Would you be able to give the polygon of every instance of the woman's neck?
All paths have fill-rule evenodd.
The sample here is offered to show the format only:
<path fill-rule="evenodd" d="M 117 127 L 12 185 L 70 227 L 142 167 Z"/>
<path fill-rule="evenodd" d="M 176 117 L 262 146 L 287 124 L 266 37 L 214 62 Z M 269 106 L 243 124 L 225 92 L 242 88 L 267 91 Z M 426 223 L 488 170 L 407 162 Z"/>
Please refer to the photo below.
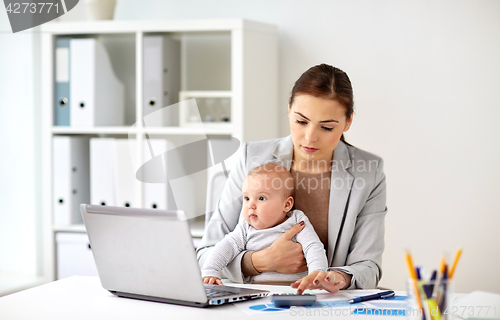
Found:
<path fill-rule="evenodd" d="M 326 172 L 331 171 L 332 162 L 333 156 L 329 159 L 316 159 L 312 157 L 308 158 L 304 158 L 299 156 L 294 152 L 291 168 L 292 169 L 299 172 L 310 173 L 322 173 Z"/>

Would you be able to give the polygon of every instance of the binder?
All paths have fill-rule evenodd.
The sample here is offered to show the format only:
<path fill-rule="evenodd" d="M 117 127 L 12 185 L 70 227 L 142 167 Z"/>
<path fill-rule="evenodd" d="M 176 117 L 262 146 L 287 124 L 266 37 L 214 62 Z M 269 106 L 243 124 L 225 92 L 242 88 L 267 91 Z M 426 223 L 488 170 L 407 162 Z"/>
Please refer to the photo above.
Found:
<path fill-rule="evenodd" d="M 143 41 L 143 116 L 147 127 L 160 126 L 178 126 L 178 108 L 169 108 L 167 107 L 178 102 L 178 94 L 180 90 L 180 42 L 167 36 L 144 36 Z"/>
<path fill-rule="evenodd" d="M 167 181 L 161 183 L 150 183 L 144 182 L 143 187 L 144 196 L 143 207 L 145 208 L 160 209 L 164 210 L 168 209 L 167 204 L 168 204 L 167 197 Z M 165 157 L 163 156 L 169 149 L 170 144 L 169 144 L 168 140 L 158 139 L 149 139 L 145 141 L 144 150 L 144 163 L 150 160 L 155 156 L 162 155 L 163 163 L 165 163 Z M 159 175 L 166 176 L 166 168 L 163 166 L 163 172 L 150 173 Z M 146 175 L 151 174 L 147 172 Z"/>
<path fill-rule="evenodd" d="M 98 276 L 98 272 L 95 263 L 89 240 L 87 234 L 83 233 L 57 232 L 55 236 L 57 247 L 57 279 L 62 279 L 68 277 L 77 275 L 86 276 Z"/>
<path fill-rule="evenodd" d="M 90 198 L 91 204 L 116 206 L 116 185 L 114 181 L 116 157 L 116 146 L 115 139 L 111 138 L 90 138 Z"/>
<path fill-rule="evenodd" d="M 79 205 L 82 203 L 89 203 L 90 199 L 89 160 L 89 139 L 86 137 L 71 137 L 55 136 L 53 139 L 53 165 L 52 169 L 53 173 L 53 201 L 54 225 L 61 225 L 82 224 L 83 222 L 80 212 Z"/>
<path fill-rule="evenodd" d="M 135 155 L 136 140 L 120 139 L 115 139 L 116 151 L 114 162 L 115 162 L 114 171 L 114 181 L 116 189 L 116 206 L 135 207 L 140 207 L 139 204 L 137 191 L 139 190 L 139 182 L 136 178 L 132 159 L 131 157 Z"/>
<path fill-rule="evenodd" d="M 70 126 L 70 42 L 71 38 L 64 37 L 62 38 L 56 38 L 55 43 L 54 68 L 55 83 L 54 84 L 54 125 L 59 126 Z"/>
<path fill-rule="evenodd" d="M 101 43 L 95 39 L 91 38 L 86 38 L 82 39 L 70 39 L 70 90 L 71 94 L 70 109 L 70 120 L 71 126 L 80 127 L 107 126 L 114 126 L 124 125 L 124 86 L 117 78 L 113 71 L 110 59 L 105 49 Z"/>

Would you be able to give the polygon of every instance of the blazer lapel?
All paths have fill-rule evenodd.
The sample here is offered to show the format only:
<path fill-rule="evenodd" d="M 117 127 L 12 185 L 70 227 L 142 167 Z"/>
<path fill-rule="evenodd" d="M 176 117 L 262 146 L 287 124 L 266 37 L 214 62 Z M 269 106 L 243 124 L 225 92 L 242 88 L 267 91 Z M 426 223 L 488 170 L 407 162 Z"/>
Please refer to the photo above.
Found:
<path fill-rule="evenodd" d="M 272 163 L 284 166 L 288 170 L 290 170 L 293 156 L 293 143 L 290 136 L 286 136 L 288 137 L 283 138 L 280 142 L 276 147 L 272 154 L 274 158 L 266 162 L 268 163 Z"/>
<path fill-rule="evenodd" d="M 333 260 L 335 249 L 341 228 L 347 209 L 347 203 L 351 190 L 355 178 L 347 171 L 352 165 L 347 146 L 340 140 L 334 151 L 331 176 L 331 184 L 329 204 L 328 229 L 328 243 L 327 258 L 330 266 Z"/>

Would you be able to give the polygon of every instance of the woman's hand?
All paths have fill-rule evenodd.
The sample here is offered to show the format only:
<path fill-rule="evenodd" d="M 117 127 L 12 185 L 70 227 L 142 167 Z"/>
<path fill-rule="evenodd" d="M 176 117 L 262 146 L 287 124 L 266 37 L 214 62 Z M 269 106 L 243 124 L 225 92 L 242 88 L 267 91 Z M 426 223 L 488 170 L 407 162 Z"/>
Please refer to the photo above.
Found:
<path fill-rule="evenodd" d="M 222 280 L 216 277 L 205 277 L 204 276 L 203 281 L 206 284 L 210 284 L 223 285 Z"/>
<path fill-rule="evenodd" d="M 254 267 L 258 272 L 271 271 L 276 271 L 282 273 L 288 274 L 307 271 L 307 265 L 301 245 L 292 240 L 295 235 L 302 230 L 304 226 L 304 221 L 292 227 L 291 229 L 280 236 L 269 248 L 252 254 L 252 263 Z"/>
<path fill-rule="evenodd" d="M 314 271 L 305 277 L 291 284 L 291 288 L 297 288 L 297 293 L 301 294 L 307 289 L 323 289 L 332 293 L 335 293 L 344 288 L 348 287 L 345 281 L 349 281 L 350 285 L 350 276 L 339 271 Z"/>

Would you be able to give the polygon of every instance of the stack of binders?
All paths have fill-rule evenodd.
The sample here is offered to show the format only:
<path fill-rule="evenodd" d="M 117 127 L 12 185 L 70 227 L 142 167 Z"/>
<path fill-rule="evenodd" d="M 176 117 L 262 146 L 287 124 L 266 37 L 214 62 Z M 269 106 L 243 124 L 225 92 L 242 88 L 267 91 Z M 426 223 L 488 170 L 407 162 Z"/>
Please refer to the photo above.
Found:
<path fill-rule="evenodd" d="M 137 168 L 136 161 L 136 141 L 132 139 L 98 138 L 92 138 L 90 141 L 90 183 L 91 195 L 90 203 L 94 204 L 115 206 L 134 207 L 140 207 L 158 209 L 167 209 L 167 182 L 159 183 L 144 183 L 144 196 L 142 206 L 139 202 L 139 197 L 138 193 L 141 187 L 139 181 L 136 177 Z M 161 154 L 167 151 L 167 140 L 157 139 L 152 139 L 148 141 L 152 147 L 155 154 Z M 144 156 L 146 154 L 145 161 L 149 160 L 150 150 L 146 150 L 149 146 L 145 145 Z"/>
<path fill-rule="evenodd" d="M 124 125 L 124 85 L 116 76 L 113 70 L 109 56 L 102 44 L 95 38 L 72 38 L 62 37 L 55 40 L 55 74 L 54 115 L 54 125 L 59 126 L 91 127 L 96 126 Z"/>

